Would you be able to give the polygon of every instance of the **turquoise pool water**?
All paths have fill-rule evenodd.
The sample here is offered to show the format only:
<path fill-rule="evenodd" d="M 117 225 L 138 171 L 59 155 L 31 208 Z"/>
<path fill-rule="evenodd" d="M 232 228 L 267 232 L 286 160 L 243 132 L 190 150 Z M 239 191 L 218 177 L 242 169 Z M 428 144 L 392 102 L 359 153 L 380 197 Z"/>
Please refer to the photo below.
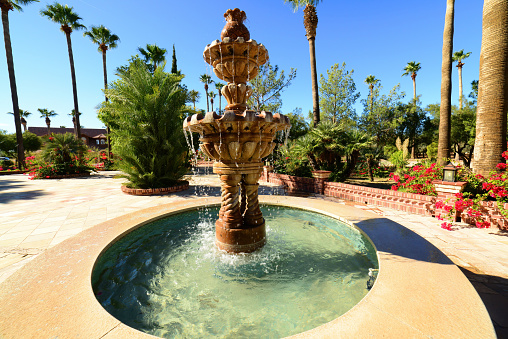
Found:
<path fill-rule="evenodd" d="M 214 227 L 218 209 L 210 208 L 177 214 L 148 224 L 130 233 L 112 245 L 99 259 L 95 266 L 92 278 L 93 289 L 97 299 L 108 312 L 127 325 L 150 334 L 167 338 L 241 338 L 278 338 L 306 331 L 332 320 L 348 311 L 366 295 L 369 268 L 378 268 L 377 256 L 371 243 L 357 230 L 336 219 L 317 213 L 296 209 L 263 205 L 262 209 L 267 225 L 267 245 L 254 253 L 238 255 L 227 254 L 216 249 Z"/>

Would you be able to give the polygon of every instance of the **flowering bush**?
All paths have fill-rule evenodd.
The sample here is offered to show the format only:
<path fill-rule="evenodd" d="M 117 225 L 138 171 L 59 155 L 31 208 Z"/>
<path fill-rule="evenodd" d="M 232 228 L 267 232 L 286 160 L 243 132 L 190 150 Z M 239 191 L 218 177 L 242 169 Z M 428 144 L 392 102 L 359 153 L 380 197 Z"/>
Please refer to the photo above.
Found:
<path fill-rule="evenodd" d="M 404 191 L 409 193 L 413 193 L 427 195 L 436 195 L 434 184 L 432 184 L 432 180 L 439 180 L 442 175 L 442 168 L 434 162 L 429 165 L 419 164 L 412 167 L 412 169 L 407 173 L 400 176 L 391 172 L 389 178 L 396 183 L 390 189 L 397 191 Z"/>
<path fill-rule="evenodd" d="M 436 217 L 440 220 L 444 221 L 441 225 L 441 228 L 452 231 L 452 223 L 454 221 L 456 213 L 460 213 L 465 212 L 471 219 L 478 228 L 490 228 L 490 223 L 484 220 L 484 217 L 480 210 L 479 201 L 481 200 L 470 198 L 471 194 L 469 193 L 457 193 L 453 198 L 443 201 L 439 199 L 436 203 L 436 209 L 443 209 L 447 213 L 444 215 L 438 214 Z M 452 222 L 445 221 L 445 219 L 446 219 Z"/>
<path fill-rule="evenodd" d="M 57 175 L 68 175 L 89 172 L 93 170 L 81 154 L 87 153 L 86 149 L 81 140 L 75 138 L 73 134 L 68 133 L 50 136 L 42 152 L 39 156 L 32 156 L 25 159 L 29 173 L 30 179 L 46 178 L 50 178 Z"/>

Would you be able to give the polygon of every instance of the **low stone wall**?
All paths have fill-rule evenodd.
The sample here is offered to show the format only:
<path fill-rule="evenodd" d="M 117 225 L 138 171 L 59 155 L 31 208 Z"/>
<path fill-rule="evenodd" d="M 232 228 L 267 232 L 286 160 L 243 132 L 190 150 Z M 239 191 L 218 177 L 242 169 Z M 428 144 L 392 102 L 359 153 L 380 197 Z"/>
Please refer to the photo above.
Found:
<path fill-rule="evenodd" d="M 367 204 L 384 207 L 420 215 L 435 216 L 436 213 L 435 204 L 438 199 L 434 196 L 429 196 L 395 191 L 348 184 L 336 182 L 325 182 L 324 195 L 355 202 L 362 204 Z M 318 180 L 311 178 L 306 178 L 268 172 L 264 171 L 261 176 L 260 180 L 283 186 L 289 194 L 299 194 L 303 193 L 320 194 Z M 481 202 L 482 212 L 486 220 L 494 226 L 502 230 L 508 230 L 508 219 L 502 215 L 497 206 L 496 202 Z M 475 223 L 465 212 L 460 215 L 462 221 L 471 224 Z M 508 209 L 508 204 L 505 204 L 503 208 Z"/>

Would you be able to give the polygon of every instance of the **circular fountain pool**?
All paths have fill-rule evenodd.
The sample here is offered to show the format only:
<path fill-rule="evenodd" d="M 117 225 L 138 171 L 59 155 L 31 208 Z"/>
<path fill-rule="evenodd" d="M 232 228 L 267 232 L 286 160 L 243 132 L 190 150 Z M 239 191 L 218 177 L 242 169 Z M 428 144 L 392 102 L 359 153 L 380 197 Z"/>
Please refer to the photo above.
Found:
<path fill-rule="evenodd" d="M 180 213 L 148 224 L 131 232 L 112 245 L 97 261 L 92 276 L 93 289 L 97 299 L 109 313 L 126 324 L 144 332 L 163 337 L 282 337 L 308 330 L 332 320 L 345 313 L 366 295 L 369 268 L 378 268 L 377 256 L 373 245 L 359 230 L 336 219 L 318 213 L 283 207 L 263 206 L 263 214 L 267 223 L 268 242 L 265 247 L 251 254 L 231 255 L 216 249 L 214 225 L 217 208 Z"/>

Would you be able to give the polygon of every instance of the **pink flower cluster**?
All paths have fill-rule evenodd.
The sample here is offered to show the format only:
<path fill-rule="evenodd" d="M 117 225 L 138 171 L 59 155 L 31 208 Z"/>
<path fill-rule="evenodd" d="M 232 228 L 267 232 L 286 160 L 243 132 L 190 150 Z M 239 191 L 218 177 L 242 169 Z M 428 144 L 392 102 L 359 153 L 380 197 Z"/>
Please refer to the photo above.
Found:
<path fill-rule="evenodd" d="M 398 175 L 391 173 L 389 178 L 395 182 L 395 185 L 392 185 L 391 189 L 396 191 L 401 190 L 411 193 L 426 195 L 436 195 L 435 187 L 432 183 L 433 180 L 439 179 L 441 169 L 434 162 L 428 167 L 421 165 L 415 165 L 409 174 L 405 174 L 402 180 Z"/>

